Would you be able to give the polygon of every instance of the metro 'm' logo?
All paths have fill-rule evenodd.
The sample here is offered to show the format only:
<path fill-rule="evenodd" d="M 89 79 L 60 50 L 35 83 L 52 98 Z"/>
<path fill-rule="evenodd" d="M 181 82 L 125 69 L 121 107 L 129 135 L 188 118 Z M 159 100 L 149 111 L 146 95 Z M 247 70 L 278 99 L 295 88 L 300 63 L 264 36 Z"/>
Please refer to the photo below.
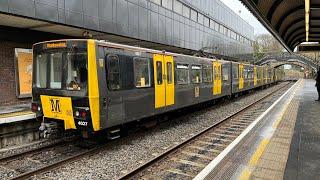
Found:
<path fill-rule="evenodd" d="M 58 99 L 50 99 L 51 109 L 51 111 L 57 113 L 61 113 L 60 100 Z"/>

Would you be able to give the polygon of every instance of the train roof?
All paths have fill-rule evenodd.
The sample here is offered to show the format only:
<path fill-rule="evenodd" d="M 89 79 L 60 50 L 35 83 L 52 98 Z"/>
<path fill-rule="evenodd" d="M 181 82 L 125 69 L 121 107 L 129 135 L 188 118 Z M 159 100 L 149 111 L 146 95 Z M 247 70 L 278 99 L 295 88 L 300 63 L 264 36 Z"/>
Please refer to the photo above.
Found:
<path fill-rule="evenodd" d="M 144 52 L 155 53 L 160 54 L 164 54 L 174 56 L 181 56 L 185 57 L 194 58 L 201 60 L 214 61 L 218 61 L 228 63 L 226 62 L 231 62 L 239 64 L 249 65 L 253 65 L 251 64 L 243 63 L 231 61 L 229 61 L 221 59 L 214 59 L 203 57 L 194 56 L 176 53 L 163 51 L 146 48 L 133 46 L 116 43 L 110 42 L 104 40 L 100 40 L 92 39 L 95 40 L 99 45 L 108 47 L 119 48 L 133 51 Z M 71 41 L 86 41 L 89 39 L 61 39 L 59 40 L 55 40 L 39 42 L 34 44 L 33 46 L 40 44 L 42 44 L 52 42 Z"/>

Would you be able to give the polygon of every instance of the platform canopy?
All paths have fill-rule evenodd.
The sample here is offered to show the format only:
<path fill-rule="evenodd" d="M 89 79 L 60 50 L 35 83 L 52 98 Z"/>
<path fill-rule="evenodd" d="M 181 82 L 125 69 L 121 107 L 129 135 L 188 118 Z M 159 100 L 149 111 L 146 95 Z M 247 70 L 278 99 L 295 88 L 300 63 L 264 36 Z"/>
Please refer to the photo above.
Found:
<path fill-rule="evenodd" d="M 240 0 L 258 19 L 285 47 L 287 50 L 292 51 L 298 45 L 303 42 L 320 42 L 320 0 Z"/>

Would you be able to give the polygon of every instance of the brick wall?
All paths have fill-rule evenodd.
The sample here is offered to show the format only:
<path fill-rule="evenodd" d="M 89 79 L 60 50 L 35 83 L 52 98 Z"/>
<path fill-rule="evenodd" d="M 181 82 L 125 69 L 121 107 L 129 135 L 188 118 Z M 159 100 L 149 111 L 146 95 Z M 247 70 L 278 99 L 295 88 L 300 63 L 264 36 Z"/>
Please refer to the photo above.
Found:
<path fill-rule="evenodd" d="M 31 102 L 31 98 L 18 99 L 16 95 L 15 69 L 14 62 L 14 49 L 17 48 L 25 48 L 30 49 L 32 48 L 32 44 L 24 43 L 20 43 L 5 41 L 0 40 L 0 107 L 5 106 L 16 105 L 24 103 L 29 103 Z"/>

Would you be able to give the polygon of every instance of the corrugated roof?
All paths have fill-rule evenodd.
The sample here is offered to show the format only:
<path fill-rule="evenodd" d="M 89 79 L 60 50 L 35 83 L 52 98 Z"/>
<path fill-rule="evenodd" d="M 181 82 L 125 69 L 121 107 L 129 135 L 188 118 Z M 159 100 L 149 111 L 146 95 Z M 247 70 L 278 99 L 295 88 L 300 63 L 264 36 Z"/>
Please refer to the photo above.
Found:
<path fill-rule="evenodd" d="M 276 38 L 278 38 L 287 49 L 292 50 L 301 43 L 306 41 L 305 22 L 305 0 L 241 0 L 248 8 L 269 30 Z M 310 0 L 310 20 L 309 27 L 310 25 L 309 36 L 309 42 L 320 42 L 320 0 Z"/>

